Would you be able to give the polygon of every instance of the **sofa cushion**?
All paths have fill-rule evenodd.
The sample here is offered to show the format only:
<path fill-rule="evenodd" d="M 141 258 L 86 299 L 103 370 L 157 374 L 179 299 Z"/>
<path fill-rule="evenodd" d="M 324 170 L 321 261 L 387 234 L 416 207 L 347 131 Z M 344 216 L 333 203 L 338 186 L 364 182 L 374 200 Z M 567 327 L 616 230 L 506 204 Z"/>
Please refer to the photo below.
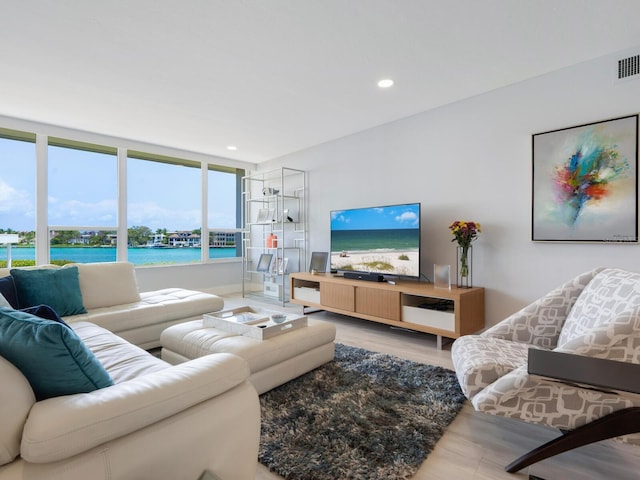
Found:
<path fill-rule="evenodd" d="M 0 356 L 0 406 L 0 426 L 0 466 L 9 463 L 15 459 L 20 453 L 20 446 L 24 424 L 32 406 L 35 402 L 35 396 L 27 380 L 11 362 Z"/>
<path fill-rule="evenodd" d="M 78 272 L 80 289 L 82 293 L 84 307 L 88 310 L 138 302 L 140 298 L 133 264 L 129 262 L 106 262 L 102 263 L 90 263 L 66 265 L 62 269 L 77 268 Z"/>
<path fill-rule="evenodd" d="M 0 307 L 0 354 L 16 366 L 28 380 L 38 401 L 57 396 L 88 392 L 101 388 L 113 385 L 112 379 L 93 354 L 74 331 L 61 323 L 36 317 L 27 313 Z"/>
<path fill-rule="evenodd" d="M 18 301 L 20 308 L 30 307 L 43 304 L 48 305 L 55 310 L 58 315 L 63 316 L 86 313 L 78 279 L 78 269 L 74 267 L 65 269 L 36 269 L 32 270 L 20 269 L 12 269 L 11 273 L 15 282 Z"/>
<path fill-rule="evenodd" d="M 140 292 L 140 300 L 132 303 L 115 305 L 91 310 L 85 314 L 65 318 L 66 322 L 88 321 L 96 324 L 119 335 L 125 331 L 176 320 L 187 319 L 207 313 L 217 311 L 224 307 L 224 300 L 220 297 L 203 292 L 178 288 L 169 288 L 148 292 Z"/>
<path fill-rule="evenodd" d="M 619 269 L 605 269 L 597 275 L 585 288 L 567 318 L 559 338 L 557 350 L 588 356 L 631 362 L 637 362 L 640 349 L 640 274 Z"/>
<path fill-rule="evenodd" d="M 115 385 L 154 372 L 160 371 L 170 367 L 168 363 L 118 336 L 104 328 L 89 322 L 72 322 L 71 327 L 93 353 L 109 374 Z"/>
<path fill-rule="evenodd" d="M 13 277 L 9 275 L 0 278 L 0 293 L 13 308 L 19 308 L 15 284 Z"/>

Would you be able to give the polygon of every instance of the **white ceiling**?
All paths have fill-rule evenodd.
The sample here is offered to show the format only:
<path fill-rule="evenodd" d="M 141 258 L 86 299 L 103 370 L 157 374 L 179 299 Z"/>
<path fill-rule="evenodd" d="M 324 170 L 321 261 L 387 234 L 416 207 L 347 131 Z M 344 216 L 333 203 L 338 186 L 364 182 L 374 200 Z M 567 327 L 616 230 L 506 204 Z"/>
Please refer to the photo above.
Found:
<path fill-rule="evenodd" d="M 620 50 L 640 45 L 640 1 L 634 0 L 99 0 L 0 0 L 0 114 L 245 161 L 257 163 Z M 375 83 L 385 77 L 394 78 L 395 87 L 381 91 Z M 230 143 L 239 147 L 234 153 L 225 149 Z"/>

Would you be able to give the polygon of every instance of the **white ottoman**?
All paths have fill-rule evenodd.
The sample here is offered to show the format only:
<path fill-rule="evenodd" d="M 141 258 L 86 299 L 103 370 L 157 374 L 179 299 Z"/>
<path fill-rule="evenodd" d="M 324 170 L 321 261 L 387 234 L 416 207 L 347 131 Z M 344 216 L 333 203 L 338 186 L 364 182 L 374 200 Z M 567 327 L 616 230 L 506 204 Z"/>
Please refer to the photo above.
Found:
<path fill-rule="evenodd" d="M 172 364 L 177 364 L 195 358 L 213 353 L 231 353 L 242 357 L 249 363 L 251 374 L 249 379 L 259 394 L 263 393 L 332 360 L 334 355 L 335 326 L 330 323 L 309 319 L 307 326 L 262 341 L 211 327 L 205 327 L 202 320 L 194 320 L 169 327 L 162 332 L 160 342 L 162 347 L 161 354 L 162 359 Z"/>

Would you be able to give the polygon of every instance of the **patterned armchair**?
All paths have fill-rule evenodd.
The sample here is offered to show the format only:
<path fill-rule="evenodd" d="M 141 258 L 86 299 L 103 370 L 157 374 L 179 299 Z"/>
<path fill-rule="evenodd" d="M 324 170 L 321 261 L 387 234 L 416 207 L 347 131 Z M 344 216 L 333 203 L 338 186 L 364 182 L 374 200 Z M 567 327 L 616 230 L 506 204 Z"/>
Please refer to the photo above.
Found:
<path fill-rule="evenodd" d="M 589 443 L 609 438 L 640 445 L 640 417 L 640 396 L 610 388 L 595 387 L 587 381 L 569 382 L 529 373 L 528 349 L 541 349 L 587 357 L 612 360 L 606 363 L 615 372 L 618 362 L 640 364 L 640 274 L 617 269 L 600 269 L 580 275 L 479 335 L 462 336 L 452 345 L 452 359 L 461 388 L 477 411 L 555 427 L 568 433 L 524 455 L 505 468 L 512 473 L 540 460 Z M 636 379 L 640 372 L 634 369 Z"/>

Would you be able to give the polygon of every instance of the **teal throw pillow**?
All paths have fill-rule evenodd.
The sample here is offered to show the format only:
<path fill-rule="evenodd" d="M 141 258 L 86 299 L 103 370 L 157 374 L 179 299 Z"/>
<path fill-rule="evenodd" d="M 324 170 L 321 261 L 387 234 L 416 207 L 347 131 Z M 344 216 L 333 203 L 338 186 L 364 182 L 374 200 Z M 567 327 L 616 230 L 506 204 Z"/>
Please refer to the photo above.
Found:
<path fill-rule="evenodd" d="M 78 393 L 85 393 L 113 385 L 113 381 L 102 365 L 74 331 L 66 325 L 5 307 L 0 307 L 0 355 L 16 366 L 29 381 L 37 400 L 42 400 L 47 398 Z"/>
<path fill-rule="evenodd" d="M 11 275 L 14 280 L 20 309 L 44 304 L 54 309 L 60 317 L 86 313 L 83 303 L 77 267 L 71 267 L 62 269 L 11 269 Z"/>

